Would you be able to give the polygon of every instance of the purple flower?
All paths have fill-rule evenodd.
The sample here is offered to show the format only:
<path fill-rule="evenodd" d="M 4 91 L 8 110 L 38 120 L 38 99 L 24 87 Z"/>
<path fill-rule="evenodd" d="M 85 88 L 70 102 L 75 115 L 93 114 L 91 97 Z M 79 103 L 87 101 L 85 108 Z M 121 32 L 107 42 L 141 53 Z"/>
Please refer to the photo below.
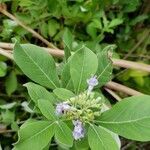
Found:
<path fill-rule="evenodd" d="M 88 87 L 88 93 L 90 93 L 97 84 L 98 86 L 98 81 L 96 77 L 97 76 L 94 76 L 89 79 L 87 79 Z"/>
<path fill-rule="evenodd" d="M 63 115 L 65 111 L 67 111 L 70 109 L 70 105 L 68 103 L 64 102 L 57 104 L 56 109 L 55 111 L 56 115 Z"/>
<path fill-rule="evenodd" d="M 74 126 L 73 135 L 74 139 L 77 140 L 78 140 L 84 137 L 84 133 L 85 134 L 82 122 L 78 120 L 74 121 L 73 122 Z"/>

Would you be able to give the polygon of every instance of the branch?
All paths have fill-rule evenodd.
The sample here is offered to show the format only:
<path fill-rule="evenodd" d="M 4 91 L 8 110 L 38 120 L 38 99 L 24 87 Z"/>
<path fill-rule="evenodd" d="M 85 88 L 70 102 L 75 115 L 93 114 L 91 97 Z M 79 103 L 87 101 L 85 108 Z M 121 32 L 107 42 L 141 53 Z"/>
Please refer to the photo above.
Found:
<path fill-rule="evenodd" d="M 51 47 L 55 49 L 59 49 L 58 48 L 54 46 L 54 45 L 44 38 L 38 33 L 34 31 L 34 30 L 27 26 L 22 22 L 19 20 L 13 15 L 6 10 L 7 9 L 3 7 L 6 7 L 2 4 L 0 4 L 0 12 L 6 16 L 13 20 L 17 23 L 18 23 L 18 25 L 22 26 L 24 29 L 31 33 L 32 33 L 32 35 L 40 40 L 44 43 L 49 47 Z"/>
<path fill-rule="evenodd" d="M 53 56 L 60 58 L 63 58 L 64 56 L 64 51 L 62 50 L 50 48 L 42 47 L 43 48 Z M 12 50 L 14 48 L 14 44 L 10 43 L 0 42 L 0 48 L 3 48 L 3 50 L 6 49 L 8 50 Z"/>
<path fill-rule="evenodd" d="M 111 81 L 109 82 L 104 86 L 110 89 L 125 93 L 129 95 L 142 95 L 143 93 L 137 91 L 128 87 L 115 82 Z"/>
<path fill-rule="evenodd" d="M 134 69 L 143 71 L 150 72 L 150 65 L 146 65 L 148 64 L 134 62 L 120 59 L 112 59 L 113 63 L 113 65 L 124 68 Z M 64 52 L 65 51 L 61 50 L 56 49 L 58 50 L 55 49 L 42 47 L 52 55 L 56 57 L 63 58 L 64 56 Z M 13 49 L 14 45 L 15 44 L 8 43 L 0 42 L 0 47 L 5 49 L 9 49 L 9 50 Z"/>
<path fill-rule="evenodd" d="M 121 67 L 126 68 L 134 69 L 143 71 L 150 72 L 150 65 L 142 63 L 134 62 L 125 60 L 117 59 L 112 59 L 113 63 L 113 65 Z"/>
<path fill-rule="evenodd" d="M 0 49 L 0 54 L 12 60 L 13 60 L 13 55 L 9 52 L 8 51 L 1 48 Z"/>
<path fill-rule="evenodd" d="M 0 134 L 9 133 L 14 132 L 16 131 L 10 130 L 0 130 Z"/>
<path fill-rule="evenodd" d="M 121 101 L 121 98 L 113 91 L 112 90 L 105 87 L 103 88 L 113 97 L 118 101 Z"/>

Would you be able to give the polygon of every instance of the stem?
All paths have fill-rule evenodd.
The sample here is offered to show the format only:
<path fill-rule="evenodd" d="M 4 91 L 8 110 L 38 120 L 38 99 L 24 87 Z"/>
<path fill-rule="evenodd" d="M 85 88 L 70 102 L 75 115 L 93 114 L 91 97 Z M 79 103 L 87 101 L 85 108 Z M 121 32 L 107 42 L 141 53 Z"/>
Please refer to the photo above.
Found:
<path fill-rule="evenodd" d="M 118 67 L 129 68 L 129 69 L 136 69 L 136 70 L 141 70 L 142 71 L 150 72 L 150 65 L 147 64 L 144 64 L 144 63 L 137 63 L 137 62 L 132 62 L 132 61 L 122 60 L 122 59 L 112 59 L 113 62 L 113 65 L 118 66 Z M 64 51 L 63 50 L 58 50 L 58 49 L 56 50 L 56 49 L 52 49 L 52 48 L 45 48 L 45 47 L 43 47 L 45 51 L 45 50 L 50 53 L 50 54 L 53 55 L 54 57 L 63 58 L 64 57 Z M 14 44 L 11 44 L 11 43 L 3 43 L 3 42 L 0 42 L 1 51 L 0 54 L 1 54 L 7 57 L 7 55 L 8 55 L 8 59 L 10 57 L 10 54 L 8 54 L 4 52 L 3 51 L 6 51 L 4 49 L 9 49 L 10 50 L 10 49 L 13 49 L 14 46 Z M 4 48 L 2 52 L 2 48 Z M 8 51 L 7 51 L 8 52 Z"/>
<path fill-rule="evenodd" d="M 104 89 L 111 95 L 118 101 L 121 101 L 121 98 L 113 91 L 112 90 L 105 87 Z"/>
<path fill-rule="evenodd" d="M 7 130 L 3 129 L 5 130 L 0 130 L 0 134 L 8 133 L 15 132 L 17 131 L 9 130 Z"/>
<path fill-rule="evenodd" d="M 150 65 L 142 63 L 134 62 L 125 60 L 117 59 L 112 59 L 113 63 L 113 65 L 121 67 L 126 68 L 134 69 L 143 71 L 150 72 Z"/>
<path fill-rule="evenodd" d="M 0 54 L 12 60 L 13 60 L 13 55 L 9 52 L 1 48 L 0 49 Z"/>
<path fill-rule="evenodd" d="M 62 58 L 64 57 L 64 51 L 62 50 L 51 48 L 41 47 L 55 57 Z M 4 51 L 4 49 L 11 50 L 14 48 L 14 44 L 10 43 L 0 42 L 0 48 L 3 48 Z"/>
<path fill-rule="evenodd" d="M 128 87 L 115 82 L 111 81 L 109 82 L 104 86 L 110 89 L 125 93 L 129 95 L 134 95 L 132 96 L 136 95 L 134 96 L 138 95 L 140 95 L 144 94 L 133 89 Z"/>

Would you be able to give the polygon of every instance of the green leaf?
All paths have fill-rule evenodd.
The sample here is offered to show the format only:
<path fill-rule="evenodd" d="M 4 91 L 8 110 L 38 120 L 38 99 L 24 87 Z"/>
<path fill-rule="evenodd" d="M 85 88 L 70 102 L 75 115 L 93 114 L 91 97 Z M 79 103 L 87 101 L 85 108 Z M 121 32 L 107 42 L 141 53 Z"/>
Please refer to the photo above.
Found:
<path fill-rule="evenodd" d="M 44 22 L 42 22 L 39 27 L 40 29 L 41 34 L 46 38 L 48 38 L 48 34 L 47 36 L 48 32 L 48 25 Z"/>
<path fill-rule="evenodd" d="M 49 120 L 55 121 L 57 118 L 55 114 L 55 110 L 52 104 L 49 100 L 39 99 L 38 102 L 38 107 L 43 115 Z"/>
<path fill-rule="evenodd" d="M 42 85 L 52 89 L 59 87 L 59 81 L 58 76 L 56 72 L 56 68 L 54 60 L 51 55 L 50 55 L 43 49 L 37 46 L 30 44 L 24 44 L 20 45 L 17 43 L 16 42 L 14 49 L 14 57 L 15 61 L 24 73 L 26 75 L 32 80 Z"/>
<path fill-rule="evenodd" d="M 58 122 L 56 127 L 55 134 L 55 138 L 57 142 L 60 146 L 65 148 L 68 147 L 72 147 L 73 145 L 73 141 L 72 132 L 70 128 L 63 122 Z"/>
<path fill-rule="evenodd" d="M 64 66 L 63 70 L 62 71 L 61 79 L 62 83 L 62 87 L 64 87 L 65 88 L 73 91 L 74 90 L 73 83 L 71 79 L 70 70 L 70 61 L 68 61 Z"/>
<path fill-rule="evenodd" d="M 88 138 L 86 137 L 84 138 L 83 138 L 79 140 L 74 141 L 74 145 L 72 149 L 70 150 L 74 149 L 72 150 L 89 150 Z"/>
<path fill-rule="evenodd" d="M 14 105 L 15 107 L 17 103 L 15 102 L 11 102 L 13 103 L 9 103 L 1 105 L 0 106 L 1 109 L 10 109 L 14 107 Z"/>
<path fill-rule="evenodd" d="M 11 111 L 7 109 L 7 110 L 3 112 L 4 111 L 1 112 L 2 122 L 8 125 L 9 124 L 13 123 L 15 119 L 15 115 L 14 111 Z"/>
<path fill-rule="evenodd" d="M 38 99 L 41 99 L 48 100 L 52 103 L 56 102 L 55 101 L 55 98 L 53 94 L 54 93 L 51 93 L 48 91 L 43 87 L 34 83 L 30 82 L 23 85 L 26 87 L 27 87 L 28 92 L 32 100 L 36 103 L 37 103 Z"/>
<path fill-rule="evenodd" d="M 19 130 L 19 126 L 18 126 L 17 122 L 14 121 L 11 125 L 11 129 L 14 131 L 18 131 Z"/>
<path fill-rule="evenodd" d="M 12 71 L 8 76 L 6 79 L 5 85 L 7 94 L 10 96 L 15 90 L 16 92 L 17 86 L 17 79 L 16 75 L 14 71 Z"/>
<path fill-rule="evenodd" d="M 22 108 L 23 106 L 24 111 L 28 112 L 32 114 L 33 114 L 33 113 L 38 111 L 36 107 L 32 108 L 32 110 L 29 106 L 29 103 L 26 101 L 25 101 L 21 103 Z M 33 112 L 33 110 L 34 110 L 34 111 Z"/>
<path fill-rule="evenodd" d="M 130 24 L 134 26 L 135 25 L 140 22 L 145 21 L 143 20 L 148 19 L 148 15 L 146 14 L 141 14 L 143 15 L 138 15 L 138 16 L 131 20 Z"/>
<path fill-rule="evenodd" d="M 73 82 L 74 88 L 76 93 L 80 93 L 79 92 L 84 90 L 87 86 L 87 79 L 89 78 L 96 73 L 98 65 L 98 62 L 97 57 L 92 51 L 85 47 L 81 49 L 75 53 L 72 57 L 70 61 L 70 70 L 71 78 Z"/>
<path fill-rule="evenodd" d="M 73 35 L 72 34 L 68 28 L 66 28 L 64 32 L 63 39 L 63 43 L 64 41 L 65 46 L 71 50 L 72 48 L 73 39 Z"/>
<path fill-rule="evenodd" d="M 54 123 L 53 123 L 46 121 L 35 121 L 37 122 L 32 122 L 25 125 L 21 127 L 18 133 L 19 137 L 19 139 L 17 143 L 15 143 L 15 146 L 13 150 L 32 150 L 30 149 L 37 150 L 41 150 L 45 147 L 46 147 L 49 142 L 50 142 L 52 137 L 53 137 L 54 133 Z"/>
<path fill-rule="evenodd" d="M 98 67 L 97 74 L 97 78 L 99 82 L 99 85 L 102 86 L 107 83 L 107 82 L 111 80 L 112 68 L 113 70 L 112 61 L 110 59 L 109 55 L 108 57 L 109 53 L 109 49 L 110 50 L 114 47 L 111 45 L 106 47 L 105 47 L 103 51 L 98 53 L 97 58 L 98 56 Z"/>
<path fill-rule="evenodd" d="M 119 148 L 116 142 L 112 136 L 107 129 L 104 128 L 100 126 L 99 127 L 95 125 L 91 125 L 88 130 L 88 139 L 91 150 L 119 150 Z"/>
<path fill-rule="evenodd" d="M 7 64 L 3 62 L 0 62 L 0 77 L 4 77 L 6 75 L 7 71 Z"/>
<path fill-rule="evenodd" d="M 75 96 L 76 95 L 72 92 L 66 89 L 62 88 L 57 88 L 53 91 L 54 93 L 59 99 L 64 100 L 70 99 L 70 98 Z"/>
<path fill-rule="evenodd" d="M 97 35 L 97 29 L 92 21 L 91 23 L 87 25 L 86 30 L 86 32 L 93 38 L 91 39 L 95 39 Z"/>
<path fill-rule="evenodd" d="M 117 103 L 113 108 L 103 113 L 97 122 L 102 126 L 126 138 L 134 140 L 143 141 L 149 141 L 150 139 L 150 107 L 149 109 L 150 103 L 150 96 L 146 95 L 143 95 L 139 96 L 134 96 L 127 98 L 123 99 L 122 101 Z"/>
<path fill-rule="evenodd" d="M 57 29 L 58 30 L 60 26 L 56 20 L 52 19 L 48 21 L 48 34 L 52 37 L 57 33 Z"/>
<path fill-rule="evenodd" d="M 86 30 L 86 31 L 94 40 L 97 36 L 97 29 L 102 29 L 102 24 L 100 19 L 93 19 L 93 21 L 87 25 Z"/>
<path fill-rule="evenodd" d="M 71 55 L 72 46 L 73 40 L 73 36 L 69 30 L 69 29 L 66 28 L 63 36 L 63 42 L 65 45 L 64 52 L 65 50 L 65 59 L 67 62 L 67 60 Z"/>
<path fill-rule="evenodd" d="M 117 18 L 114 19 L 109 23 L 108 28 L 112 28 L 119 25 L 123 23 L 123 19 Z"/>

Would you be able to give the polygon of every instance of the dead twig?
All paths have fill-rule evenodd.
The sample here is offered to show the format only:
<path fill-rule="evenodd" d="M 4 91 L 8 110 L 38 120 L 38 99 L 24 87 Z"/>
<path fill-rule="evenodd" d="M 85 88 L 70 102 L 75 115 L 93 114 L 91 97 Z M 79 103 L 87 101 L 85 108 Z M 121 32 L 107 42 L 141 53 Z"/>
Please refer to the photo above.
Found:
<path fill-rule="evenodd" d="M 115 82 L 111 81 L 109 82 L 104 86 L 106 87 L 113 90 L 125 93 L 129 95 L 133 95 L 138 96 L 136 95 L 140 95 L 144 94 L 133 89 L 128 87 Z"/>
<path fill-rule="evenodd" d="M 118 101 L 121 101 L 121 98 L 113 91 L 112 90 L 105 87 L 103 88 L 113 97 Z"/>
<path fill-rule="evenodd" d="M 150 72 L 150 65 L 149 65 L 142 63 L 135 62 L 119 59 L 112 59 L 113 63 L 113 65 L 124 68 L 134 69 L 143 71 Z"/>
<path fill-rule="evenodd" d="M 12 130 L 7 130 L 3 129 L 5 130 L 0 130 L 0 134 L 10 133 L 13 132 L 17 132 Z"/>
<path fill-rule="evenodd" d="M 135 62 L 119 59 L 112 59 L 113 63 L 113 65 L 124 68 L 133 69 L 139 70 L 143 71 L 150 72 L 150 65 L 149 65 L 142 63 Z M 47 48 L 43 47 L 44 49 L 52 55 L 56 57 L 63 58 L 64 56 L 64 51 L 62 50 L 57 50 L 59 49 L 55 50 L 57 49 Z M 8 43 L 0 42 L 0 47 L 4 49 L 3 50 L 5 49 L 10 50 L 12 50 L 14 46 L 14 44 Z"/>
<path fill-rule="evenodd" d="M 0 54 L 12 60 L 13 60 L 13 55 L 9 52 L 8 51 L 1 48 L 0 49 Z"/>

